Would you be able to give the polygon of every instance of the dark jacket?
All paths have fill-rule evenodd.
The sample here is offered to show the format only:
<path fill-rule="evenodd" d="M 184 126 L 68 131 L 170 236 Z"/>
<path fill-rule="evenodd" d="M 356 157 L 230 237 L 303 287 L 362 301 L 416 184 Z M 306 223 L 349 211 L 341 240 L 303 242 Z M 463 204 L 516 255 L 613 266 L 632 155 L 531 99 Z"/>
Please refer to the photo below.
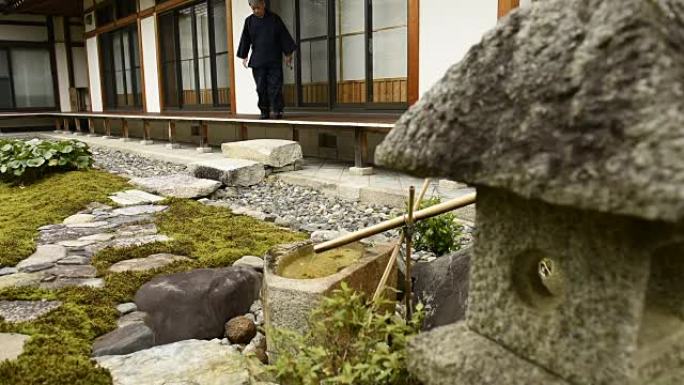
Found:
<path fill-rule="evenodd" d="M 290 55 L 295 51 L 296 45 L 292 37 L 281 19 L 278 15 L 267 10 L 265 14 L 262 18 L 252 15 L 246 18 L 239 46 L 237 52 L 237 57 L 244 59 L 248 56 L 251 46 L 252 52 L 249 63 L 250 67 L 255 68 L 282 63 L 282 58 L 283 54 Z"/>

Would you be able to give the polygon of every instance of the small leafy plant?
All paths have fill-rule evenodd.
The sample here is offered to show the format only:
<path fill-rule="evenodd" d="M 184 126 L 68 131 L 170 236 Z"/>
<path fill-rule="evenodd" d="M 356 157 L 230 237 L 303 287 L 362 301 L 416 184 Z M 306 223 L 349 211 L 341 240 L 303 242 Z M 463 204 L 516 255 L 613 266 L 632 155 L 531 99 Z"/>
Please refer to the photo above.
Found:
<path fill-rule="evenodd" d="M 418 305 L 411 321 L 407 323 L 401 316 L 386 310 L 395 308 L 392 303 L 383 299 L 369 304 L 363 295 L 356 292 L 343 283 L 341 289 L 334 291 L 330 297 L 324 299 L 319 307 L 312 312 L 309 322 L 309 331 L 304 335 L 283 329 L 270 330 L 275 349 L 278 353 L 277 362 L 268 368 L 281 385 L 336 385 L 340 384 L 367 385 L 412 385 L 420 383 L 408 373 L 406 367 L 406 348 L 409 337 L 418 333 L 424 316 L 422 305 Z"/>
<path fill-rule="evenodd" d="M 91 167 L 93 162 L 92 155 L 86 143 L 73 140 L 65 140 L 56 142 L 37 139 L 27 141 L 16 139 L 0 140 L 0 178 L 11 181 L 32 181 L 51 171 L 60 171 L 76 169 L 86 169 Z"/>
<path fill-rule="evenodd" d="M 414 226 L 414 232 L 413 245 L 416 250 L 432 252 L 439 256 L 459 249 L 461 245 L 459 241 L 463 231 L 463 226 L 459 224 L 454 214 L 450 212 L 441 215 L 416 222 Z M 422 209 L 441 203 L 441 199 L 437 197 L 422 200 L 420 207 Z"/>

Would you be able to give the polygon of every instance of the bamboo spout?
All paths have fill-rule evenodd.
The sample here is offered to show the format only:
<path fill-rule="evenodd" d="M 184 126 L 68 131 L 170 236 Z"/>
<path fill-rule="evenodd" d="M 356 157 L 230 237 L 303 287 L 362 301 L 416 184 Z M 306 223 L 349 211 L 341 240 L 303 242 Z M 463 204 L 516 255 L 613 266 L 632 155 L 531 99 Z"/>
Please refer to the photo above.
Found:
<path fill-rule="evenodd" d="M 349 244 L 374 235 L 403 226 L 407 223 L 407 215 L 388 220 L 367 228 L 359 230 L 336 239 L 321 243 L 314 246 L 314 252 L 319 253 Z M 415 212 L 413 222 L 418 221 L 433 217 L 471 204 L 475 203 L 476 199 L 476 193 L 471 193 L 464 196 Z"/>

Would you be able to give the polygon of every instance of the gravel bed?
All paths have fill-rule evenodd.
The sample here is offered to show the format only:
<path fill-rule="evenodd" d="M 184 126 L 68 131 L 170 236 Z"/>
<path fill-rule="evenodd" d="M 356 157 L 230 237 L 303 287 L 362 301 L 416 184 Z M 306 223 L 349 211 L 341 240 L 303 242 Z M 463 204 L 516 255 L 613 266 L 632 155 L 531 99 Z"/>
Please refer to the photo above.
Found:
<path fill-rule="evenodd" d="M 101 147 L 91 147 L 96 168 L 105 169 L 113 173 L 131 177 L 145 177 L 174 174 L 185 173 L 187 169 L 186 165 L 181 165 L 152 159 L 144 156 Z"/>

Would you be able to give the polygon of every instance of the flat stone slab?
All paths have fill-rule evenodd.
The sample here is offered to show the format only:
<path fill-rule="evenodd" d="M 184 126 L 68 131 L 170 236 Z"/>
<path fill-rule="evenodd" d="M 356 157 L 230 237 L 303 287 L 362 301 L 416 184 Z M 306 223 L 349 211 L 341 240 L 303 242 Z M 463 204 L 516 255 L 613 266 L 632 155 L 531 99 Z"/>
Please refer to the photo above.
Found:
<path fill-rule="evenodd" d="M 160 212 L 166 210 L 169 206 L 157 205 L 138 205 L 134 206 L 116 209 L 112 211 L 113 214 L 127 216 L 134 216 L 146 214 L 152 214 Z"/>
<path fill-rule="evenodd" d="M 76 255 L 71 255 L 57 262 L 58 265 L 85 265 L 90 263 L 90 258 L 84 256 Z"/>
<path fill-rule="evenodd" d="M 140 351 L 132 354 L 119 356 L 104 356 L 95 358 L 99 365 L 109 370 L 112 376 L 114 385 L 155 385 L 178 384 L 209 385 L 250 385 L 250 379 L 245 360 L 236 349 L 221 344 L 219 340 L 204 341 L 200 340 L 185 340 Z"/>
<path fill-rule="evenodd" d="M 107 225 L 108 223 L 104 221 L 95 221 L 97 222 L 77 223 L 65 225 L 69 228 L 74 229 L 82 229 L 99 228 Z"/>
<path fill-rule="evenodd" d="M 221 146 L 223 154 L 228 158 L 249 160 L 261 163 L 268 166 L 275 167 L 283 167 L 294 163 L 298 160 L 303 159 L 303 155 L 301 147 L 299 143 L 294 141 L 274 139 L 259 139 L 225 143 Z"/>
<path fill-rule="evenodd" d="M 88 214 L 75 214 L 64 219 L 63 224 L 67 225 L 74 224 L 78 224 L 89 223 L 94 221 L 96 217 L 94 215 Z"/>
<path fill-rule="evenodd" d="M 51 275 L 55 276 L 59 278 L 95 278 L 97 274 L 97 270 L 94 266 L 88 265 L 58 265 L 43 272 L 47 275 Z"/>
<path fill-rule="evenodd" d="M 130 180 L 130 183 L 143 190 L 167 197 L 171 197 L 191 199 L 209 196 L 217 190 L 221 186 L 221 182 L 215 180 L 198 178 L 185 174 L 174 174 L 176 175 L 158 176 L 143 178 L 134 178 Z"/>
<path fill-rule="evenodd" d="M 64 246 L 58 245 L 42 245 L 37 247 L 36 252 L 27 258 L 18 263 L 16 267 L 18 270 L 23 272 L 28 271 L 36 271 L 36 269 L 41 270 L 49 267 L 61 259 L 65 258 L 67 254 L 67 250 Z"/>
<path fill-rule="evenodd" d="M 121 315 L 125 315 L 129 313 L 133 312 L 137 310 L 137 306 L 134 302 L 130 302 L 128 303 L 124 303 L 117 305 L 116 309 Z"/>
<path fill-rule="evenodd" d="M 264 265 L 264 259 L 254 256 L 244 256 L 232 264 L 235 266 L 246 266 L 254 269 L 258 271 L 263 271 Z"/>
<path fill-rule="evenodd" d="M 237 159 L 217 159 L 211 160 L 196 162 L 189 165 L 189 170 L 195 177 L 216 180 L 221 182 L 228 186 L 242 186 L 246 187 L 261 183 L 265 177 L 265 172 L 263 164 L 249 160 Z"/>
<path fill-rule="evenodd" d="M 100 288 L 104 288 L 105 284 L 104 279 L 100 278 L 62 278 L 64 279 L 59 279 L 49 282 L 41 282 L 39 287 L 43 289 L 59 289 L 67 287 L 83 287 Z"/>
<path fill-rule="evenodd" d="M 18 269 L 14 267 L 3 267 L 5 268 L 0 268 L 0 276 L 3 276 L 17 273 L 18 271 Z"/>
<path fill-rule="evenodd" d="M 0 316 L 7 322 L 14 323 L 30 321 L 38 318 L 61 306 L 61 301 L 0 301 Z"/>
<path fill-rule="evenodd" d="M 125 238 L 116 239 L 107 244 L 107 247 L 119 248 L 135 246 L 139 246 L 151 243 L 160 242 L 167 242 L 171 240 L 171 238 L 165 235 L 160 235 L 149 235 L 137 237 Z"/>
<path fill-rule="evenodd" d="M 0 362 L 7 360 L 11 360 L 15 359 L 23 352 L 24 344 L 30 337 L 26 335 L 19 334 L 13 333 L 0 333 L 0 347 L 2 347 L 0 350 Z"/>
<path fill-rule="evenodd" d="M 131 324 L 138 323 L 144 323 L 148 315 L 146 312 L 138 311 L 133 311 L 133 312 L 123 315 L 117 320 L 117 327 L 124 327 Z"/>
<path fill-rule="evenodd" d="M 152 194 L 142 191 L 133 189 L 116 193 L 115 195 L 108 197 L 114 202 L 121 206 L 130 206 L 161 202 L 165 198 Z"/>
<path fill-rule="evenodd" d="M 154 335 L 151 329 L 144 324 L 140 323 L 135 323 L 118 328 L 111 332 L 97 338 L 94 342 L 92 350 L 92 356 L 119 355 L 133 353 L 150 347 L 154 345 Z"/>
<path fill-rule="evenodd" d="M 115 236 L 114 234 L 108 233 L 98 233 L 100 234 L 95 234 L 87 236 L 82 237 L 77 240 L 81 241 L 102 242 L 106 242 L 112 240 Z"/>
<path fill-rule="evenodd" d="M 109 268 L 109 271 L 117 273 L 132 271 L 146 271 L 161 268 L 177 261 L 189 261 L 190 259 L 186 257 L 168 254 L 156 254 L 143 258 L 126 260 L 116 263 Z"/>
<path fill-rule="evenodd" d="M 93 244 L 97 242 L 94 241 L 86 240 L 65 240 L 67 241 L 62 241 L 58 242 L 58 244 L 67 248 L 82 248 Z"/>
<path fill-rule="evenodd" d="M 7 275 L 0 277 L 0 289 L 12 287 L 37 286 L 45 276 L 42 272 L 28 273 L 21 272 L 15 274 Z"/>

